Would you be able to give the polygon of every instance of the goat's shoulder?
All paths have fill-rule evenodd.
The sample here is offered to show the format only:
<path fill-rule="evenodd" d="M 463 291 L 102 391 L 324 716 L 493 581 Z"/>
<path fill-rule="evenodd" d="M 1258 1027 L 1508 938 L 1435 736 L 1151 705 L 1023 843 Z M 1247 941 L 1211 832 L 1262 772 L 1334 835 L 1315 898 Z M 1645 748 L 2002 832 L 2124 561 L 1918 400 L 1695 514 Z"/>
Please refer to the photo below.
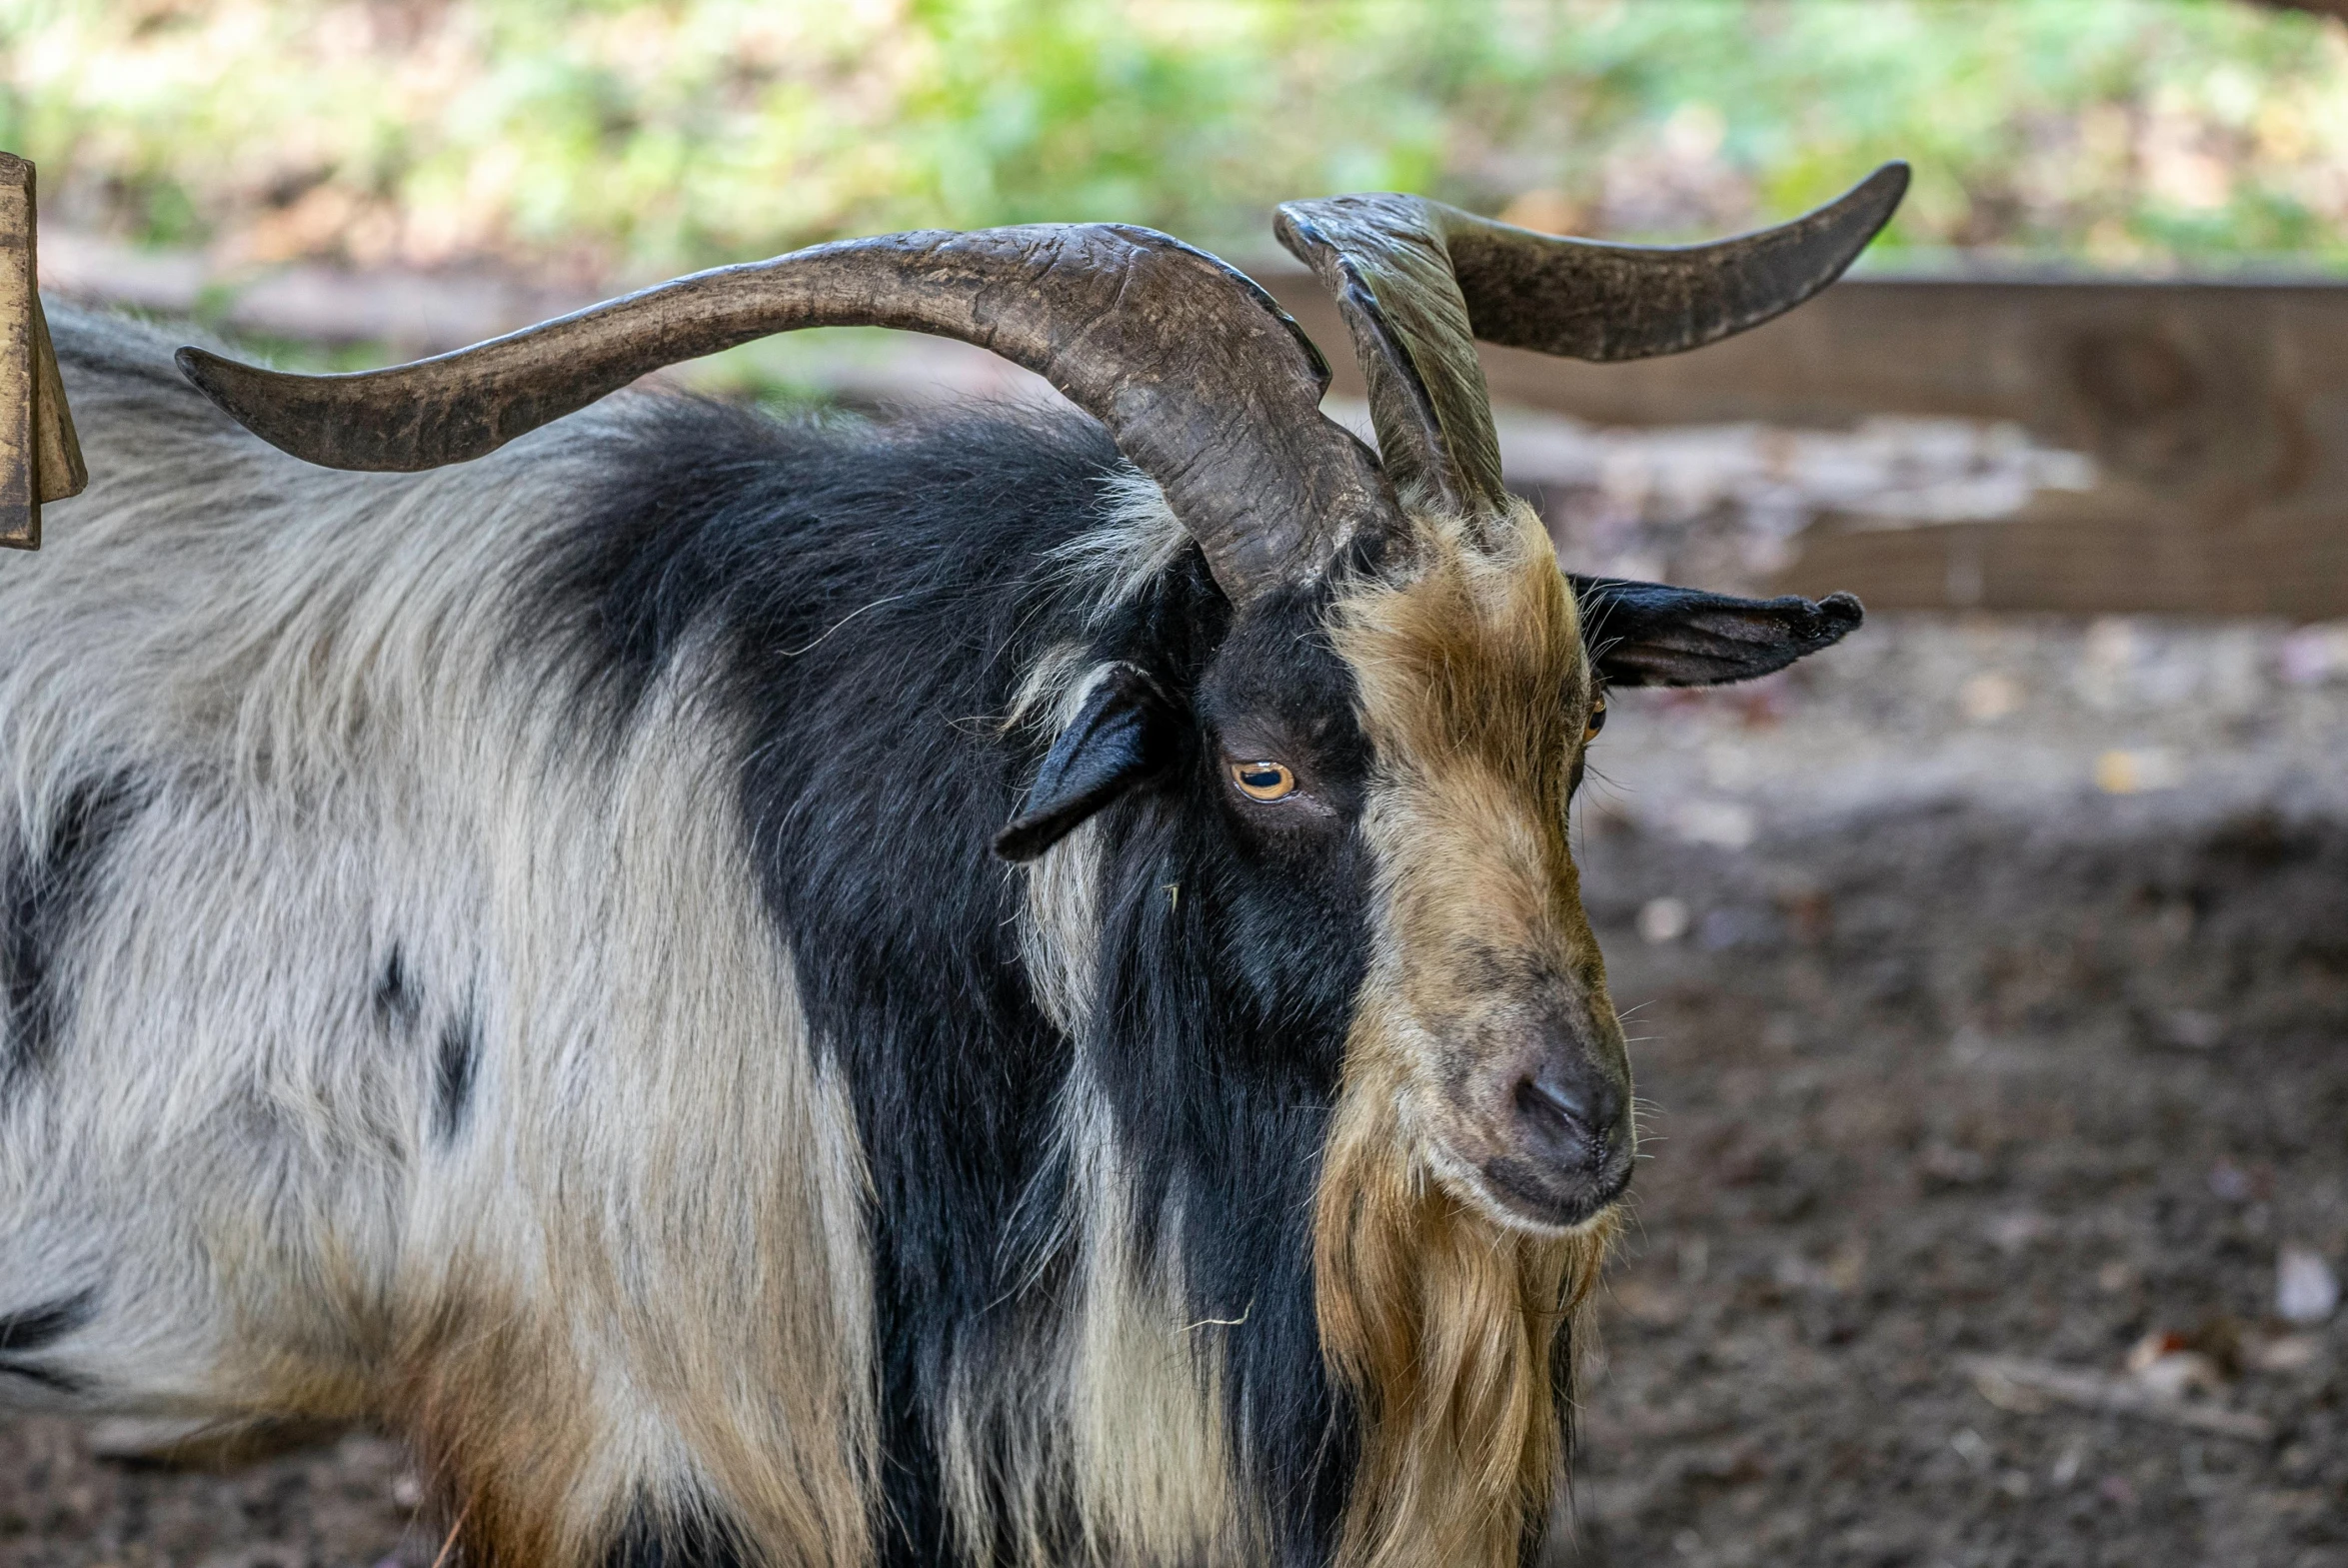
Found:
<path fill-rule="evenodd" d="M 821 411 L 783 417 L 686 396 L 656 395 L 614 400 L 596 415 L 593 463 L 580 468 L 566 526 L 549 539 L 553 558 L 532 575 L 546 593 L 597 600 L 602 625 L 643 627 L 716 613 L 758 641 L 793 647 L 804 615 L 823 622 L 885 595 L 908 606 L 958 604 L 965 616 L 1009 609 L 1068 545 L 1117 515 L 1133 477 L 1100 427 L 1075 411 L 998 406 L 900 411 L 874 416 Z"/>

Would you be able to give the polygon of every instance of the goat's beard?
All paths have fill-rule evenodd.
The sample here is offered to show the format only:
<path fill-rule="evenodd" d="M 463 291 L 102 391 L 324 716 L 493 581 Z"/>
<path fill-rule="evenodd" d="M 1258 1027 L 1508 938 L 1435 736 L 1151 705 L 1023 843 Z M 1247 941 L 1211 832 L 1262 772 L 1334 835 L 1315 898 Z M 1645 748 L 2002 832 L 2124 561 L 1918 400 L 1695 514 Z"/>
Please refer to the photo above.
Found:
<path fill-rule="evenodd" d="M 1565 1410 L 1559 1408 L 1564 1357 L 1587 1338 L 1577 1327 L 1616 1227 L 1612 1212 L 1572 1231 L 1542 1236 L 1507 1226 L 1465 1206 L 1441 1186 L 1411 1148 L 1399 1109 L 1399 1074 L 1373 1050 L 1353 1053 L 1321 1169 L 1315 1212 L 1315 1292 L 1322 1353 L 1359 1412 L 1361 1446 L 1336 1559 L 1341 1568 L 1417 1568 L 1433 1562 L 1465 1568 L 1514 1568 L 1529 1532 L 1539 1529 L 1563 1479 Z"/>

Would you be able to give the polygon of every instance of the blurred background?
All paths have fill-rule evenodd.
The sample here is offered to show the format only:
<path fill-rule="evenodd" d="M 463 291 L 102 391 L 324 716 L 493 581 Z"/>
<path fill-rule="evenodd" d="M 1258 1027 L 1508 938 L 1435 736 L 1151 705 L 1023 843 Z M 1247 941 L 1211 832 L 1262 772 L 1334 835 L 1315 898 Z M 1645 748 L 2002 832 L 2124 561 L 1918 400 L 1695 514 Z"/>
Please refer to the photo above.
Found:
<path fill-rule="evenodd" d="M 1344 190 L 1413 190 L 1549 232 L 1679 243 L 1785 219 L 1897 156 L 1916 168 L 1906 207 L 1850 279 L 1780 323 L 1687 357 L 1607 368 L 1489 354 L 1507 466 L 1574 566 L 1745 592 L 1856 590 L 1872 610 L 1860 635 L 1786 676 L 1720 694 L 1622 694 L 1581 809 L 1586 888 L 1635 1037 L 1650 1154 L 1583 1401 L 1575 1505 L 1555 1563 L 2348 1566 L 2348 25 L 2329 7 L 2200 0 L 0 0 L 0 143 L 41 168 L 43 285 L 57 295 L 191 320 L 290 365 L 356 367 L 454 346 L 680 272 L 890 228 L 1110 219 L 1167 228 L 1249 269 L 1342 361 L 1334 313 L 1269 241 L 1274 202 Z M 218 1474 L 154 1469 L 135 1430 L 0 1421 L 0 1565 L 431 1563 L 404 1454 L 366 1433 Z M 874 416 L 940 399 L 1052 394 L 975 349 L 887 334 L 830 331 L 775 340 L 680 371 L 711 395 Z M 1358 383 L 1341 364 L 1331 409 L 1358 423 Z"/>

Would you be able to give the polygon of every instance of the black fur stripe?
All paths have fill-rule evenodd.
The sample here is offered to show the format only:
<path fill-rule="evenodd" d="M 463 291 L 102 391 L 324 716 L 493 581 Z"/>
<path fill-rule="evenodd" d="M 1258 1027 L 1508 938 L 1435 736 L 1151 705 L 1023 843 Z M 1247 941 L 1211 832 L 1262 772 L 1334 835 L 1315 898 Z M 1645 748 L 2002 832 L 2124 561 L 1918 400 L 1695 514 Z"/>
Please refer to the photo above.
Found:
<path fill-rule="evenodd" d="M 1019 884 L 989 852 L 1042 761 L 1042 741 L 992 726 L 1046 647 L 1072 641 L 1140 664 L 1181 705 L 1232 623 L 1194 550 L 1106 625 L 1049 579 L 1051 552 L 1099 523 L 1104 478 L 1119 461 L 1099 429 L 1083 421 L 1003 416 L 873 428 L 772 425 L 742 413 L 683 405 L 648 414 L 599 494 L 579 497 L 579 530 L 536 576 L 545 599 L 517 611 L 523 664 L 589 672 L 578 689 L 549 694 L 578 708 L 581 744 L 616 749 L 667 661 L 705 636 L 723 652 L 719 696 L 742 743 L 743 823 L 818 1046 L 848 1081 L 874 1183 L 873 1288 L 882 1426 L 881 1568 L 930 1568 L 957 1555 L 937 1445 L 956 1372 L 1011 1389 L 1032 1385 L 1074 1288 L 1055 1240 L 1077 1226 L 1065 1167 L 1052 1163 L 1063 1093 L 1082 1054 L 1106 1093 L 1123 1149 L 1144 1173 L 1137 1256 L 1178 1248 L 1190 1294 L 1183 1319 L 1228 1322 L 1226 1399 L 1240 1480 L 1273 1520 L 1268 1562 L 1291 1568 L 1328 1560 L 1357 1443 L 1321 1368 L 1308 1269 L 1311 1196 L 1353 993 L 1367 960 L 1365 867 L 1355 846 L 1306 876 L 1283 854 L 1234 851 L 1220 783 L 1193 739 L 1179 738 L 1165 775 L 1100 817 L 1109 892 L 1097 1039 L 1071 1040 L 1038 1007 L 1019 948 Z M 1350 680 L 1317 635 L 1324 604 L 1302 600 L 1260 620 L 1266 692 L 1233 699 L 1351 715 Z M 1003 1447 L 973 1456 L 1011 1492 L 1040 1461 Z M 1053 1543 L 1081 1541 L 1081 1522 L 1063 1515 L 1027 1521 Z M 1322 748 L 1348 781 L 1367 764 Z M 1014 1542 L 997 1541 L 977 1555 L 1008 1562 Z M 566 657 L 546 658 L 548 637 L 572 639 Z"/>
<path fill-rule="evenodd" d="M 0 1001 L 5 1003 L 5 1029 L 0 1031 L 0 1082 L 50 1061 L 70 1019 L 71 999 L 58 983 L 57 970 L 71 934 L 83 919 L 108 848 L 135 811 L 136 792 L 127 778 L 86 781 L 72 791 L 52 823 L 47 844 L 9 864 L 0 864 Z"/>
<path fill-rule="evenodd" d="M 883 1429 L 881 1565 L 926 1568 L 953 1558 L 935 1435 L 952 1365 L 992 1342 L 1027 1260 L 1001 1233 L 1008 1215 L 1057 1208 L 1036 1180 L 1070 1053 L 1029 995 L 1020 967 L 1012 883 L 988 847 L 1013 810 L 1032 764 L 984 742 L 969 716 L 1000 713 L 1041 644 L 1066 630 L 1036 612 L 1041 552 L 1092 525 L 1116 451 L 1090 422 L 1010 417 L 943 421 L 920 429 L 779 425 L 736 411 L 682 403 L 649 416 L 636 446 L 614 453 L 610 491 L 581 498 L 580 530 L 538 575 L 548 601 L 521 607 L 515 630 L 532 665 L 551 628 L 580 640 L 570 667 L 594 672 L 578 702 L 582 744 L 618 745 L 640 699 L 693 634 L 714 632 L 729 656 L 725 693 L 746 737 L 741 802 L 768 900 L 797 964 L 812 1031 L 849 1080 L 876 1186 L 874 1289 Z"/>
<path fill-rule="evenodd" d="M 66 1394 L 78 1393 L 90 1386 L 88 1379 L 23 1363 L 16 1358 L 40 1351 L 87 1324 L 95 1314 L 96 1291 L 86 1290 L 71 1297 L 0 1316 L 0 1374 L 13 1375 Z"/>
<path fill-rule="evenodd" d="M 480 1024 L 470 1007 L 462 1015 L 449 1021 L 441 1031 L 435 1063 L 435 1129 L 443 1141 L 452 1141 L 461 1132 L 469 1109 L 480 1048 Z"/>

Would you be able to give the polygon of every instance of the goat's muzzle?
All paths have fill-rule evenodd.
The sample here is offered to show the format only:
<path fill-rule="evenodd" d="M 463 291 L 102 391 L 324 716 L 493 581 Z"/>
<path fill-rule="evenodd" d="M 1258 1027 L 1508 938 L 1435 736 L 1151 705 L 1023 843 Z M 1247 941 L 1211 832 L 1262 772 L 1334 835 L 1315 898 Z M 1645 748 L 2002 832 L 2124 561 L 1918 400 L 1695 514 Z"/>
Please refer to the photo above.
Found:
<path fill-rule="evenodd" d="M 1519 1026 L 1507 1047 L 1483 1055 L 1469 1080 L 1454 1085 L 1456 1109 L 1466 1112 L 1438 1163 L 1451 1165 L 1511 1220 L 1533 1229 L 1572 1229 L 1598 1216 L 1623 1193 L 1629 1183 L 1635 1147 L 1627 1064 L 1612 1032 L 1565 1024 L 1537 1022 Z"/>

